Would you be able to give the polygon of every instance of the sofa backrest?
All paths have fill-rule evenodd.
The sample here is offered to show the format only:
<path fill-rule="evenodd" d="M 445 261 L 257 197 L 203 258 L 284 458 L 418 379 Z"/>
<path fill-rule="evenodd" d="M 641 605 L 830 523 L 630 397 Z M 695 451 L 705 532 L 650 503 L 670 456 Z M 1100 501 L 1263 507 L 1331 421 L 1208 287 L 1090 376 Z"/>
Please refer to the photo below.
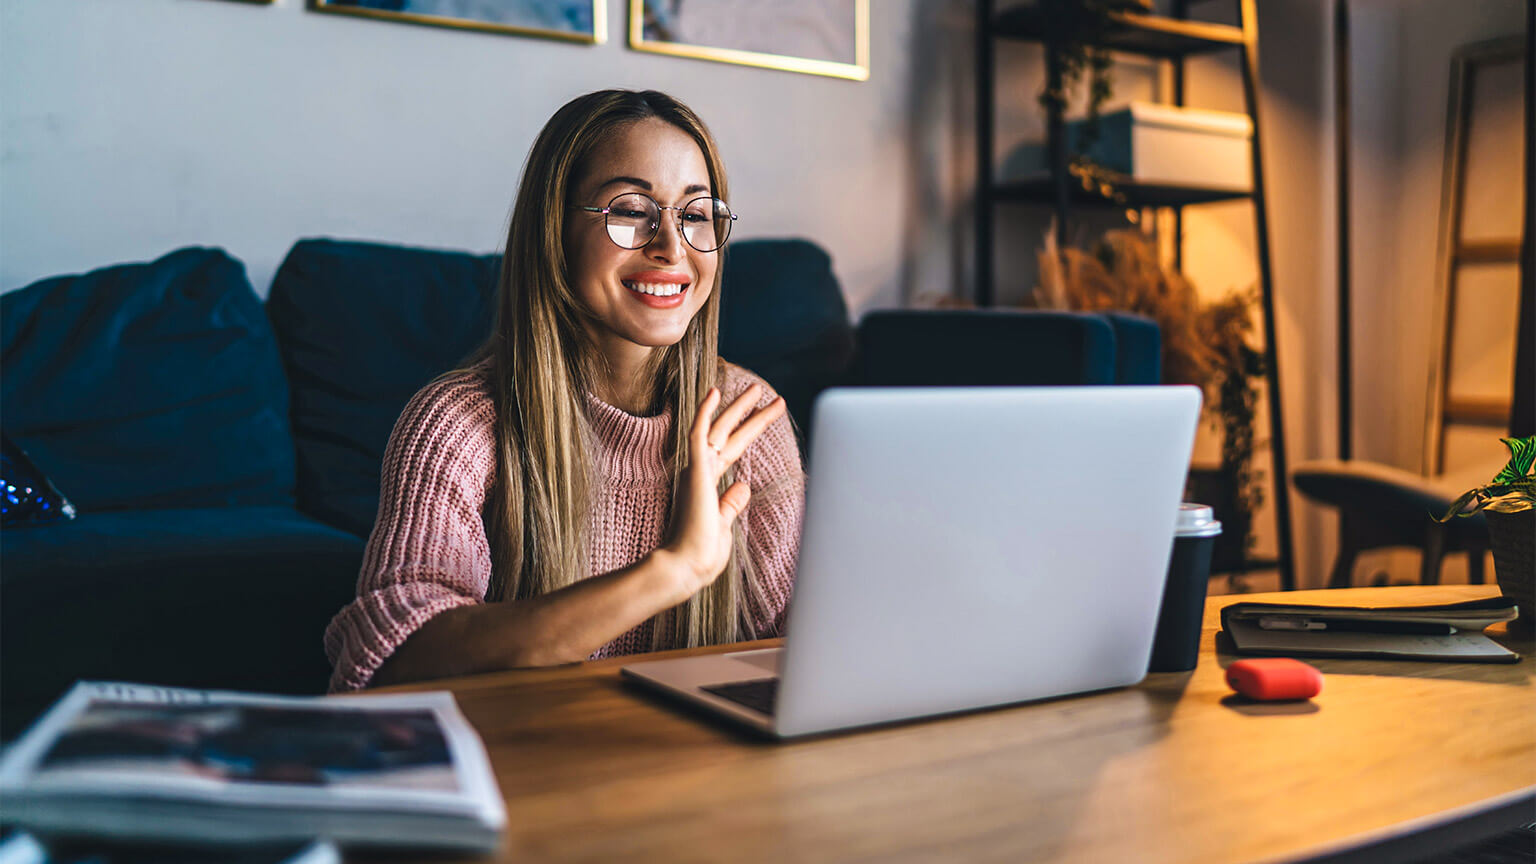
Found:
<path fill-rule="evenodd" d="M 978 386 L 1143 385 L 1160 383 L 1160 331 L 1155 322 L 1141 316 L 1117 312 L 1099 313 L 1014 309 L 903 309 L 870 311 L 858 325 L 859 360 L 852 381 L 867 386 Z"/>
<path fill-rule="evenodd" d="M 434 377 L 454 367 L 489 335 L 493 320 L 500 256 L 313 238 L 297 242 L 278 271 L 267 306 L 288 375 L 297 464 L 299 506 L 312 515 L 364 537 L 375 520 L 383 455 L 393 424 L 411 396 Z M 803 423 L 816 392 L 842 377 L 851 352 L 852 327 L 827 254 L 809 240 L 734 240 L 724 261 L 720 355 L 763 375 L 786 399 L 792 414 Z"/>
<path fill-rule="evenodd" d="M 854 352 L 854 329 L 828 254 L 812 241 L 792 238 L 734 241 L 726 247 L 720 320 L 720 355 L 761 375 L 784 398 L 791 417 L 800 429 L 807 430 L 812 401 L 825 387 L 844 382 Z"/>
<path fill-rule="evenodd" d="M 1086 385 L 1115 383 L 1114 330 L 1103 316 L 1082 313 L 992 309 L 873 310 L 861 319 L 859 329 L 859 383 L 874 386 Z"/>
<path fill-rule="evenodd" d="M 267 305 L 292 393 L 291 412 L 297 462 L 298 505 L 307 513 L 363 537 L 375 521 L 383 454 L 395 421 L 412 395 L 438 375 L 453 368 L 484 341 L 492 325 L 499 256 L 311 238 L 297 242 L 277 271 Z"/>
<path fill-rule="evenodd" d="M 272 332 L 242 265 L 218 248 L 184 248 L 147 263 L 114 266 L 79 275 L 51 278 L 0 296 L 0 424 L 81 511 L 176 507 L 293 504 L 294 458 L 288 419 L 288 394 Z"/>

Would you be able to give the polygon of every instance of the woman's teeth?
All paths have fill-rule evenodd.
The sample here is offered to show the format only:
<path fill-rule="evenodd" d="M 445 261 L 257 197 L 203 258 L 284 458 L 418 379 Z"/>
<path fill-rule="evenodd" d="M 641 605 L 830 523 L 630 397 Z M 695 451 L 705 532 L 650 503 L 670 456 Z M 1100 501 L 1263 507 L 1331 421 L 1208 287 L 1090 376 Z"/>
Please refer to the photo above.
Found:
<path fill-rule="evenodd" d="M 682 292 L 687 285 L 672 283 L 644 283 L 626 281 L 622 282 L 628 289 L 656 296 L 672 296 Z"/>

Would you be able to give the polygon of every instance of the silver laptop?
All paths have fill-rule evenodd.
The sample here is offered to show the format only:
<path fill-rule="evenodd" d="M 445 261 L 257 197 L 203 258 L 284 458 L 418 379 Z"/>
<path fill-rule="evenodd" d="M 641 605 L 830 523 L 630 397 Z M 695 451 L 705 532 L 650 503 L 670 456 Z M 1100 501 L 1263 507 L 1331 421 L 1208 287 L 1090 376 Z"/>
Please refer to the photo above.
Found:
<path fill-rule="evenodd" d="M 816 402 L 803 537 L 783 648 L 633 663 L 621 669 L 626 678 L 681 697 L 772 736 L 789 737 L 1132 685 L 1146 672 L 1200 405 L 1200 392 L 1192 387 L 987 388 L 832 389 Z"/>

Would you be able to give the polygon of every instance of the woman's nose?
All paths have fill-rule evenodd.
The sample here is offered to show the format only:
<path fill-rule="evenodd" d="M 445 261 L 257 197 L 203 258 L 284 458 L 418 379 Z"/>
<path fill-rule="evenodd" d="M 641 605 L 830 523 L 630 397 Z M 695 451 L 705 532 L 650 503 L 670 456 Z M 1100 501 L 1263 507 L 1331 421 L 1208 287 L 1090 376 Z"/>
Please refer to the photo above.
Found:
<path fill-rule="evenodd" d="M 667 211 L 662 211 L 656 235 L 646 247 L 647 251 L 665 257 L 669 260 L 678 260 L 684 253 L 683 247 L 684 239 L 682 233 L 680 215 Z"/>

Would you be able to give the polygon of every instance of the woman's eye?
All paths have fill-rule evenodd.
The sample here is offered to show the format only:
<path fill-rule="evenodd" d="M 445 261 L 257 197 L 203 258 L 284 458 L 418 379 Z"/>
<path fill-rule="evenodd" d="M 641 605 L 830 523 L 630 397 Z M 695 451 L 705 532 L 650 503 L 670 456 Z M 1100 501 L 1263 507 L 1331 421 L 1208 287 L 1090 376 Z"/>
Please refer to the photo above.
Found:
<path fill-rule="evenodd" d="M 684 220 L 691 223 L 701 223 L 709 221 L 709 217 L 702 213 L 692 212 L 688 212 L 684 214 Z"/>
<path fill-rule="evenodd" d="M 641 211 L 625 209 L 616 209 L 611 211 L 613 215 L 617 216 L 621 218 L 639 220 L 647 218 L 647 214 Z"/>

